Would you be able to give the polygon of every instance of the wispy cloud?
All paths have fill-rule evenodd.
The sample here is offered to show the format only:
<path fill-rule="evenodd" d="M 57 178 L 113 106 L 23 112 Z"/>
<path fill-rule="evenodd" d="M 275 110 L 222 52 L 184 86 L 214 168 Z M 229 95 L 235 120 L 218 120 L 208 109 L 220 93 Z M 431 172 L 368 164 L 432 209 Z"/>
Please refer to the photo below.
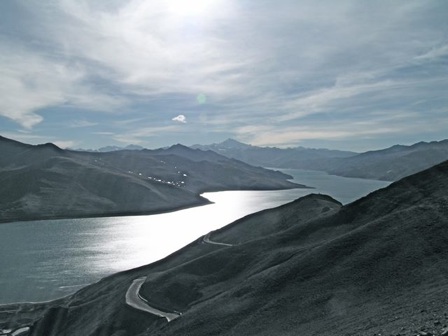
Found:
<path fill-rule="evenodd" d="M 81 128 L 94 126 L 99 124 L 97 122 L 93 122 L 85 120 L 76 120 L 69 123 L 69 127 L 74 128 Z"/>
<path fill-rule="evenodd" d="M 111 135 L 111 140 L 143 144 L 156 133 L 160 142 L 170 143 L 173 130 L 166 127 L 179 126 L 187 120 L 181 116 L 188 115 L 188 130 L 175 130 L 181 135 L 189 134 L 190 138 L 206 131 L 214 137 L 222 133 L 245 137 L 264 144 L 290 145 L 312 137 L 351 139 L 348 129 L 321 125 L 340 120 L 368 123 L 373 121 L 378 129 L 386 133 L 390 126 L 387 121 L 382 121 L 373 114 L 379 111 L 389 115 L 408 113 L 410 122 L 402 118 L 403 127 L 395 127 L 395 132 L 405 132 L 417 122 L 442 125 L 442 108 L 446 111 L 448 82 L 445 69 L 448 52 L 445 33 L 448 28 L 446 21 L 447 3 L 418 1 L 368 3 L 354 0 L 332 1 L 293 0 L 253 2 L 238 0 L 211 0 L 199 11 L 188 10 L 177 0 L 131 0 L 118 2 L 77 0 L 45 1 L 45 5 L 24 0 L 1 4 L 8 7 L 0 12 L 0 21 L 5 15 L 4 34 L 0 36 L 0 114 L 27 129 L 33 130 L 60 113 L 84 110 L 86 115 L 69 117 L 80 122 L 65 125 L 79 128 L 79 135 L 86 128 L 101 125 L 104 136 Z M 96 116 L 99 112 L 122 116 L 105 122 Z M 26 21 L 28 25 L 10 25 L 6 15 Z M 148 130 L 149 136 L 132 134 L 131 127 Z M 180 125 L 167 126 L 166 121 L 172 118 Z M 200 104 L 197 100 L 199 93 L 208 98 Z M 362 135 L 369 130 L 360 128 Z"/>
<path fill-rule="evenodd" d="M 85 69 L 76 65 L 68 65 L 59 59 L 50 59 L 35 52 L 14 44 L 0 43 L 0 75 L 2 79 L 0 86 L 0 94 L 2 98 L 0 102 L 0 114 L 16 122 L 25 128 L 29 129 L 41 122 L 44 118 L 37 112 L 45 107 L 56 106 L 64 108 L 75 106 L 79 108 L 97 111 L 113 111 L 124 105 L 126 99 L 105 94 L 94 89 L 89 83 L 85 82 L 86 76 Z"/>
<path fill-rule="evenodd" d="M 131 130 L 114 135 L 113 139 L 119 142 L 127 144 L 142 144 L 149 141 L 153 138 L 165 134 L 172 133 L 176 133 L 180 131 L 179 126 L 175 125 L 170 126 L 152 127 L 143 127 L 136 129 Z"/>
<path fill-rule="evenodd" d="M 186 123 L 187 121 L 185 116 L 181 114 L 171 119 L 174 121 L 182 123 Z"/>
<path fill-rule="evenodd" d="M 67 140 L 69 141 L 61 141 L 57 140 L 53 142 L 56 146 L 57 146 L 64 149 L 68 148 L 72 148 L 78 145 L 76 141 Z"/>
<path fill-rule="evenodd" d="M 49 136 L 30 134 L 26 132 L 18 131 L 16 132 L 6 132 L 2 133 L 2 137 L 3 136 L 14 139 L 21 142 L 32 144 L 41 144 L 51 142 L 62 148 L 66 148 L 76 146 L 78 142 L 71 140 L 63 140 Z"/>

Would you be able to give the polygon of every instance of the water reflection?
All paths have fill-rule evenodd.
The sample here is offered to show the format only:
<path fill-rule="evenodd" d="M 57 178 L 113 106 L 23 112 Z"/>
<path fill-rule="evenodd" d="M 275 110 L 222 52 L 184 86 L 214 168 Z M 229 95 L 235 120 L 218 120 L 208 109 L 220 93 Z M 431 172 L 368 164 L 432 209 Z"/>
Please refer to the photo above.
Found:
<path fill-rule="evenodd" d="M 297 182 L 315 187 L 315 189 L 298 189 L 278 191 L 234 191 L 207 193 L 203 195 L 215 204 L 208 205 L 160 215 L 60 220 L 13 223 L 0 225 L 0 303 L 23 301 L 40 301 L 60 297 L 73 292 L 85 285 L 113 273 L 146 264 L 162 258 L 210 231 L 219 228 L 253 212 L 280 205 L 312 192 L 327 193 L 345 204 L 389 183 L 384 182 L 336 177 L 324 173 L 294 170 L 285 171 L 294 176 Z"/>

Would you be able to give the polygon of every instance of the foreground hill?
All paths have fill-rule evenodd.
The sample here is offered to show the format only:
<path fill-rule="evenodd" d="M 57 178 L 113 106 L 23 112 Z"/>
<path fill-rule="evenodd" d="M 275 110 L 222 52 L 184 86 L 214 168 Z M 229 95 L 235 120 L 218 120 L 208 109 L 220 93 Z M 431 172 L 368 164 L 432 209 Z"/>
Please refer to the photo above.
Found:
<path fill-rule="evenodd" d="M 198 194 L 205 191 L 240 189 L 282 189 L 303 187 L 287 181 L 290 176 L 277 172 L 256 167 L 209 152 L 196 151 L 180 145 L 165 150 L 151 151 L 146 150 L 138 151 L 134 150 L 105 153 L 94 153 L 63 150 L 52 144 L 48 144 L 33 146 L 0 137 L 0 222 L 53 218 L 61 218 L 153 213 L 209 203 Z"/>
<path fill-rule="evenodd" d="M 245 144 L 229 139 L 221 143 L 206 146 L 196 145 L 192 147 L 196 148 L 212 150 L 228 157 L 237 159 L 255 165 L 278 168 L 306 169 L 324 171 L 334 175 L 347 177 L 364 178 L 391 181 L 395 181 L 423 170 L 442 162 L 448 159 L 448 140 L 428 142 L 422 142 L 409 146 L 396 145 L 386 149 L 366 152 L 360 154 L 352 152 L 321 149 L 312 149 L 300 147 L 283 149 L 272 147 L 258 147 Z"/>
<path fill-rule="evenodd" d="M 66 298 L 49 303 L 0 306 L 0 328 L 15 330 L 26 327 L 24 335 L 106 335 L 110 336 L 139 335 L 407 335 L 441 335 L 448 321 L 446 308 L 448 301 L 448 252 L 446 248 L 448 237 L 448 161 L 430 169 L 401 180 L 346 206 L 327 196 L 310 195 L 280 207 L 250 215 L 220 230 L 204 236 L 165 259 L 147 266 L 113 275 Z M 141 303 L 170 314 L 166 319 L 138 309 L 128 302 L 133 293 Z"/>

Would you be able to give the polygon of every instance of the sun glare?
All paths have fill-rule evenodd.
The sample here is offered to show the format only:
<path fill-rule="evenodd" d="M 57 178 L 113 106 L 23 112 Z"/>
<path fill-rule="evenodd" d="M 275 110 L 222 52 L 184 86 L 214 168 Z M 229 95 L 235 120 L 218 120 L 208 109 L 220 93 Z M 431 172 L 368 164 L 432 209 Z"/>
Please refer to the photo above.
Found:
<path fill-rule="evenodd" d="M 186 17 L 193 16 L 198 17 L 207 16 L 210 12 L 217 4 L 220 0 L 167 0 L 167 8 L 169 12 L 173 15 L 178 16 L 182 16 Z"/>

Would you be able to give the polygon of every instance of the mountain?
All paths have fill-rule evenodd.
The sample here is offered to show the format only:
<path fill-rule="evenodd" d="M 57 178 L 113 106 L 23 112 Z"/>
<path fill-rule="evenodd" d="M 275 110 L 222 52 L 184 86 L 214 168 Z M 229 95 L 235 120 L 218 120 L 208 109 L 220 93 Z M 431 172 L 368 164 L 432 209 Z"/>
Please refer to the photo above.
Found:
<path fill-rule="evenodd" d="M 84 151 L 91 152 L 107 152 L 123 150 L 140 150 L 145 149 L 144 147 L 137 145 L 135 145 L 131 144 L 124 147 L 116 146 L 107 146 L 99 148 L 95 150 L 91 149 L 84 149 L 80 148 L 76 149 L 68 149 L 70 150 L 81 151 L 86 152 Z"/>
<path fill-rule="evenodd" d="M 106 152 L 122 150 L 142 150 L 145 148 L 143 147 L 138 145 L 134 145 L 132 144 L 124 147 L 114 146 L 110 146 L 102 147 L 97 150 L 99 152 Z"/>
<path fill-rule="evenodd" d="M 341 176 L 365 178 L 392 181 L 411 175 L 448 159 L 448 140 L 425 142 L 420 142 L 410 146 L 396 145 L 386 149 L 375 151 L 371 151 L 340 160 L 337 162 L 333 162 L 332 166 L 327 167 L 326 171 L 332 174 Z"/>
<path fill-rule="evenodd" d="M 65 298 L 41 304 L 19 304 L 0 307 L 0 327 L 16 330 L 23 328 L 25 334 L 36 336 L 107 335 L 117 336 L 134 335 L 255 335 L 259 336 L 282 335 L 446 335 L 448 292 L 448 252 L 446 248 L 448 237 L 448 161 L 401 180 L 345 206 L 328 196 L 313 194 L 276 208 L 249 215 L 228 226 L 199 238 L 167 258 L 146 266 L 112 275 Z"/>
<path fill-rule="evenodd" d="M 228 157 L 237 159 L 253 165 L 267 167 L 304 169 L 324 171 L 330 174 L 347 177 L 364 178 L 391 181 L 395 181 L 423 170 L 442 162 L 448 159 L 448 140 L 428 142 L 420 142 L 410 146 L 396 145 L 386 149 L 366 152 L 360 154 L 352 152 L 321 149 L 312 149 L 300 147 L 283 149 L 271 147 L 258 147 L 248 145 L 229 139 L 221 143 L 206 146 L 196 145 L 192 147 L 204 150 L 211 150 Z"/>
<path fill-rule="evenodd" d="M 194 145 L 192 148 L 204 150 L 211 150 L 222 155 L 242 161 L 252 165 L 258 166 L 278 168 L 317 169 L 326 164 L 328 159 L 349 157 L 358 154 L 353 152 L 323 149 L 314 149 L 299 147 L 282 149 L 274 147 L 260 147 L 248 145 L 237 141 L 233 139 L 228 139 L 221 143 L 209 145 Z"/>
<path fill-rule="evenodd" d="M 0 210 L 0 222 L 54 218 L 65 218 L 95 216 L 106 216 L 132 214 L 146 214 L 172 210 L 192 206 L 207 204 L 207 200 L 198 195 L 205 191 L 252 189 L 283 189 L 304 187 L 287 181 L 291 177 L 282 173 L 256 167 L 209 152 L 204 152 L 184 147 L 153 151 L 145 150 L 126 150 L 103 153 L 84 152 L 64 150 L 52 144 L 47 144 L 34 146 L 0 137 Z"/>

